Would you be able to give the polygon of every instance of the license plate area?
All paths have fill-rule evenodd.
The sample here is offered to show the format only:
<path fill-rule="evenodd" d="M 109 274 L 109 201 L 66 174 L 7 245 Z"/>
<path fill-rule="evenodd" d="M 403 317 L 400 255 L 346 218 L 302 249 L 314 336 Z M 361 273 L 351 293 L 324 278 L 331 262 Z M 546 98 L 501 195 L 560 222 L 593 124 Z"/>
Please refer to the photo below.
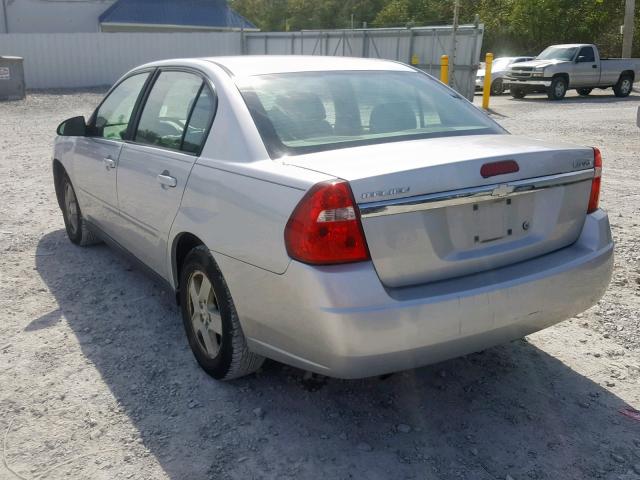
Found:
<path fill-rule="evenodd" d="M 492 249 L 497 245 L 509 249 L 508 245 L 518 248 L 524 238 L 536 234 L 544 233 L 536 230 L 536 225 L 540 227 L 535 220 L 537 210 L 536 206 L 538 194 L 532 193 L 508 197 L 485 200 L 467 204 L 448 207 L 441 211 L 446 221 L 446 229 L 448 233 L 447 245 L 437 249 L 442 252 L 449 251 L 443 257 L 450 258 L 481 255 L 488 249 Z M 541 210 L 551 211 L 553 205 L 549 204 Z M 430 213 L 437 215 L 435 210 Z"/>
<path fill-rule="evenodd" d="M 487 243 L 499 240 L 512 235 L 513 233 L 513 225 L 511 225 L 513 218 L 510 211 L 512 206 L 512 199 L 503 199 L 493 201 L 477 203 L 472 205 L 473 217 L 473 239 L 474 243 Z"/>

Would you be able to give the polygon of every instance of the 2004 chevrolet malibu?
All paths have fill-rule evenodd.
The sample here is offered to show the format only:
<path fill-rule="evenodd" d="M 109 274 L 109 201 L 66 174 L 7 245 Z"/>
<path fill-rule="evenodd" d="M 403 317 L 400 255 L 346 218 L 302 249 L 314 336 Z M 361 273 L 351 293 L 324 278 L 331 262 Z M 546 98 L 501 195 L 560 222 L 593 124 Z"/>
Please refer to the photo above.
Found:
<path fill-rule="evenodd" d="M 190 346 L 199 364 L 216 379 L 230 379 L 255 371 L 267 357 L 321 374 L 344 378 L 364 377 L 428 364 L 519 338 L 577 314 L 597 302 L 610 282 L 613 248 L 607 214 L 598 207 L 602 162 L 599 150 L 514 137 L 454 91 L 414 68 L 395 62 L 353 58 L 249 56 L 162 61 L 135 68 L 116 83 L 88 121 L 76 116 L 58 127 L 53 164 L 56 191 L 70 241 L 81 246 L 102 240 L 133 256 L 176 292 Z"/>

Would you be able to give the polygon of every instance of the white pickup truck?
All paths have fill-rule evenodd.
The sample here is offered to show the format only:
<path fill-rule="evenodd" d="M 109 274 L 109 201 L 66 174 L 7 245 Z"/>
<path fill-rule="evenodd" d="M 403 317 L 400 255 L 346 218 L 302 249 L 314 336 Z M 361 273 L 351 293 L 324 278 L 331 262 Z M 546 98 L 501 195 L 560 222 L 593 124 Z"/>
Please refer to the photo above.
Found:
<path fill-rule="evenodd" d="M 580 95 L 589 95 L 594 88 L 606 89 L 611 87 L 617 97 L 626 97 L 632 92 L 634 80 L 638 79 L 640 71 L 640 59 L 605 59 L 600 57 L 597 47 L 592 44 L 565 44 L 551 46 L 547 48 L 533 60 L 512 65 L 506 75 L 505 82 L 509 86 L 511 94 L 514 98 L 524 98 L 526 94 L 536 92 L 547 93 L 549 100 L 560 100 L 564 97 L 568 89 L 575 88 Z"/>

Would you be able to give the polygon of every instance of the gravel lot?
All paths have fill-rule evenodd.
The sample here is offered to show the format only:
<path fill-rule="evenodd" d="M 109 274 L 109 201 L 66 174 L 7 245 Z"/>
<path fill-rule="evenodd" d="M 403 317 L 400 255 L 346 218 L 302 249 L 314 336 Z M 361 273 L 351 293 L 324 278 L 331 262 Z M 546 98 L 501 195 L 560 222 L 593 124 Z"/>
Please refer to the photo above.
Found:
<path fill-rule="evenodd" d="M 2 455 L 0 479 L 291 479 L 640 479 L 640 422 L 622 415 L 619 410 L 640 405 L 640 131 L 634 124 L 640 96 L 619 100 L 606 91 L 587 98 L 572 97 L 558 103 L 534 96 L 518 102 L 507 96 L 492 99 L 495 118 L 513 133 L 601 146 L 605 163 L 602 204 L 608 209 L 617 246 L 615 275 L 606 297 L 590 311 L 524 340 L 422 369 L 362 381 L 304 378 L 304 372 L 271 362 L 256 375 L 230 383 L 216 383 L 198 368 L 188 348 L 175 303 L 157 285 L 104 245 L 83 249 L 68 243 L 54 195 L 50 167 L 51 146 L 56 125 L 69 116 L 91 113 L 102 92 L 31 93 L 26 101 L 0 103 L 0 211 L 0 428 Z"/>

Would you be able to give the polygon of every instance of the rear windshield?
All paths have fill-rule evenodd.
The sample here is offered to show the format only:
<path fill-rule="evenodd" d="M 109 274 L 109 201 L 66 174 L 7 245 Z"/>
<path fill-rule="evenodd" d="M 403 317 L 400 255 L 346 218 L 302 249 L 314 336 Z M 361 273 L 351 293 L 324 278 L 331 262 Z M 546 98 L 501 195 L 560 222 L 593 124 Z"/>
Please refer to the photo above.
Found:
<path fill-rule="evenodd" d="M 238 86 L 264 142 L 272 158 L 370 144 L 445 136 L 505 133 L 499 126 L 456 93 L 444 87 L 436 80 L 419 72 L 375 71 L 331 71 L 295 73 L 253 76 L 241 81 Z"/>

